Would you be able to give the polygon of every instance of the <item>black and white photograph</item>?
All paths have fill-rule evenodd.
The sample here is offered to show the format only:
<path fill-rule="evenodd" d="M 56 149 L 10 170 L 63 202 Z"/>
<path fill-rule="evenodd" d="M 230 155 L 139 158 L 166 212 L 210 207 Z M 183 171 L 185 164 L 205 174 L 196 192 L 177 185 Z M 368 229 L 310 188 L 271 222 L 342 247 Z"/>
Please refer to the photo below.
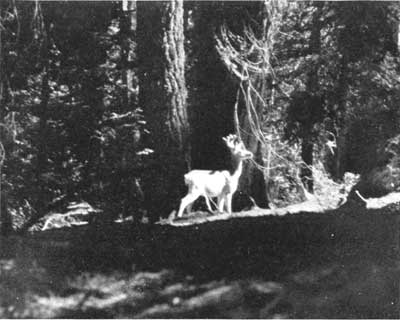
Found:
<path fill-rule="evenodd" d="M 220 1 L 182 0 L 149 1 L 123 0 L 0 0 L 0 319 L 90 319 L 231 319 L 400 319 L 400 1 L 310 1 L 278 0 Z"/>

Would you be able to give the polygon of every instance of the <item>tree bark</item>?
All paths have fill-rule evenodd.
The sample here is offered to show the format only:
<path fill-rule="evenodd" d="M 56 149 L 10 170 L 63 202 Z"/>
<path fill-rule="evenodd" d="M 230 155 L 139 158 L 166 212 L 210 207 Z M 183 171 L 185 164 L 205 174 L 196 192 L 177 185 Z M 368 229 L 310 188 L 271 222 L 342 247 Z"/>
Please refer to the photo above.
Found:
<path fill-rule="evenodd" d="M 3 181 L 2 177 L 3 173 L 2 168 L 4 159 L 1 159 L 0 168 L 0 229 L 0 234 L 4 236 L 8 235 L 12 228 L 12 224 L 11 217 L 8 211 L 6 191 L 3 191 L 3 187 L 2 183 Z M 3 30 L 0 27 L 0 122 L 3 122 L 4 116 L 4 94 L 5 96 L 4 87 L 4 75 L 3 52 L 3 39 L 2 34 Z M 0 17 L 2 16 L 1 7 L 0 9 Z M 4 149 L 3 145 L 2 151 L 6 151 Z M 0 140 L 0 144 L 4 143 Z M 4 154 L 0 156 L 5 156 Z"/>
<path fill-rule="evenodd" d="M 348 72 L 349 72 L 347 51 L 346 53 L 345 49 L 340 63 L 339 73 L 336 92 L 337 101 L 336 118 L 336 139 L 337 147 L 334 154 L 333 159 L 333 164 L 331 168 L 329 168 L 332 175 L 335 179 L 342 179 L 344 174 L 346 165 L 347 150 L 347 135 L 348 127 L 346 111 L 346 99 L 349 82 L 348 81 Z"/>
<path fill-rule="evenodd" d="M 267 190 L 266 181 L 263 170 L 264 169 L 258 168 L 251 162 L 246 162 L 243 171 L 239 186 L 239 190 L 251 196 L 260 208 L 268 208 L 269 204 L 268 194 Z M 247 135 L 246 139 L 242 134 L 242 137 L 249 151 L 253 153 L 255 162 L 263 168 L 265 164 L 263 158 L 265 153 L 265 149 L 260 141 L 253 135 Z M 249 132 L 247 127 L 243 126 L 244 131 Z"/>
<path fill-rule="evenodd" d="M 4 107 L 3 103 L 4 99 L 4 76 L 3 47 L 3 31 L 1 27 L 0 30 L 0 121 L 3 121 L 4 117 Z M 2 16 L 2 9 L 0 6 L 0 20 Z"/>
<path fill-rule="evenodd" d="M 123 11 L 121 19 L 121 35 L 122 57 L 123 79 L 125 90 L 123 98 L 124 107 L 129 109 L 132 104 L 133 81 L 134 71 L 132 67 L 133 50 L 130 45 L 130 41 L 134 39 L 136 26 L 136 16 L 135 12 L 136 6 L 136 1 L 123 1 Z"/>
<path fill-rule="evenodd" d="M 50 90 L 48 80 L 48 66 L 45 66 L 43 70 L 44 73 L 42 81 L 41 95 L 40 116 L 39 128 L 38 137 L 38 151 L 37 156 L 36 177 L 36 181 L 38 189 L 38 192 L 36 209 L 39 214 L 40 215 L 44 214 L 45 202 L 45 192 L 44 183 L 42 177 L 46 167 L 47 159 L 47 150 L 46 142 L 48 114 L 47 110 L 48 108 L 49 94 Z"/>
<path fill-rule="evenodd" d="M 313 193 L 313 178 L 311 166 L 313 165 L 313 151 L 314 147 L 313 136 L 314 135 L 313 130 L 314 123 L 309 123 L 310 128 L 305 129 L 306 134 L 303 137 L 301 147 L 301 155 L 304 165 L 302 165 L 300 174 L 302 182 L 307 191 Z M 317 55 L 319 57 L 321 53 L 321 31 L 322 25 L 320 20 L 321 16 L 322 5 L 319 3 L 315 3 L 316 11 L 313 16 L 312 29 L 310 39 L 310 50 L 313 55 Z M 319 96 L 319 80 L 318 75 L 319 63 L 318 61 L 314 61 L 307 76 L 307 92 L 314 96 Z"/>
<path fill-rule="evenodd" d="M 36 210 L 39 217 L 45 214 L 46 200 L 46 190 L 42 176 L 47 166 L 47 144 L 48 106 L 50 95 L 49 77 L 50 69 L 49 52 L 50 48 L 49 41 L 48 26 L 47 21 L 43 21 L 44 27 L 42 31 L 42 35 L 43 39 L 41 51 L 42 77 L 40 100 L 41 100 L 38 115 L 40 119 L 39 122 L 39 129 L 37 137 L 38 145 L 36 170 L 35 174 L 37 186 Z"/>
<path fill-rule="evenodd" d="M 187 95 L 185 77 L 185 60 L 183 20 L 183 0 L 174 0 L 166 2 L 137 2 L 137 46 L 139 69 L 139 103 L 143 108 L 149 131 L 148 144 L 154 150 L 146 176 L 144 180 L 145 204 L 151 221 L 155 221 L 160 216 L 165 216 L 177 207 L 179 201 L 186 190 L 183 177 L 190 165 L 189 126 L 186 105 Z"/>
<path fill-rule="evenodd" d="M 311 168 L 313 164 L 313 151 L 314 145 L 311 141 L 307 139 L 303 139 L 301 146 L 301 157 L 304 163 L 304 164 L 301 169 L 301 180 L 304 186 L 307 190 L 309 192 L 313 192 L 313 185 L 312 168 Z"/>
<path fill-rule="evenodd" d="M 234 132 L 233 111 L 237 87 L 222 61 L 216 48 L 215 36 L 224 22 L 224 13 L 226 9 L 223 2 L 205 2 L 196 4 L 193 9 L 192 52 L 193 65 L 189 73 L 189 83 L 191 88 L 197 88 L 190 94 L 190 117 L 192 128 L 192 150 L 193 168 L 198 169 L 208 169 L 215 170 L 224 169 L 230 162 L 230 156 L 221 138 Z"/>
<path fill-rule="evenodd" d="M 269 192 L 266 181 L 269 180 L 271 171 L 269 167 L 270 153 L 272 146 L 264 143 L 257 138 L 256 134 L 252 133 L 249 116 L 254 117 L 246 110 L 247 106 L 242 103 L 241 108 L 241 117 L 240 125 L 242 129 L 242 137 L 248 149 L 252 152 L 254 156 L 253 160 L 256 162 L 257 166 L 252 162 L 246 162 L 239 185 L 239 190 L 251 196 L 259 207 L 264 208 L 269 207 Z M 245 6 L 252 11 L 252 16 L 256 19 L 258 11 L 262 12 L 258 24 L 264 26 L 255 32 L 256 36 L 263 40 L 265 45 L 271 22 L 269 19 L 274 19 L 266 13 L 266 4 L 254 2 Z M 254 80 L 250 79 L 261 97 L 269 97 L 267 103 L 268 113 L 274 108 L 274 104 L 272 84 L 273 82 L 269 74 L 255 75 Z M 252 99 L 255 110 L 260 123 L 260 131 L 265 120 L 263 116 L 266 106 L 261 102 L 259 98 L 254 95 Z M 259 52 L 258 60 L 264 61 L 263 66 L 266 70 L 271 61 L 267 61 L 264 53 Z M 267 161 L 264 161 L 265 152 L 268 150 Z"/>
<path fill-rule="evenodd" d="M 258 168 L 253 162 L 247 161 L 244 166 L 242 176 L 239 182 L 239 190 L 244 193 L 252 197 L 256 203 L 261 208 L 269 208 L 269 200 L 266 179 L 270 179 L 270 171 L 268 168 L 268 164 L 265 172 L 265 165 L 264 156 L 267 148 L 272 146 L 265 146 L 252 131 L 250 124 L 249 114 L 246 109 L 246 106 L 242 105 L 241 111 L 240 124 L 242 131 L 241 136 L 248 150 L 252 152 L 254 156 L 253 160 L 260 166 Z M 256 113 L 263 123 L 262 117 L 264 106 L 257 97 L 253 101 Z M 255 79 L 258 84 L 257 89 L 261 95 L 266 95 L 266 90 L 270 90 L 265 86 L 264 79 Z"/>

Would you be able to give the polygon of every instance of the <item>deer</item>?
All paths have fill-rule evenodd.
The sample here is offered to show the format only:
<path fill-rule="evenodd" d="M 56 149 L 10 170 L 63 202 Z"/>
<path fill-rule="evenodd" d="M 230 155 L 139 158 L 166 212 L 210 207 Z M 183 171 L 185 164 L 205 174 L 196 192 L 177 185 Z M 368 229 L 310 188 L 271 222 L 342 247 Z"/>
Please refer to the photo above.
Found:
<path fill-rule="evenodd" d="M 181 201 L 177 217 L 182 217 L 185 209 L 201 196 L 205 198 L 207 207 L 210 212 L 213 212 L 210 203 L 210 199 L 217 198 L 217 208 L 219 212 L 224 212 L 224 206 L 230 215 L 232 212 L 232 198 L 238 187 L 239 179 L 243 170 L 243 160 L 250 159 L 253 157 L 253 153 L 247 150 L 243 142 L 235 134 L 231 134 L 222 138 L 231 153 L 232 167 L 230 170 L 193 170 L 184 175 L 184 179 L 185 183 L 188 187 L 188 193 Z"/>

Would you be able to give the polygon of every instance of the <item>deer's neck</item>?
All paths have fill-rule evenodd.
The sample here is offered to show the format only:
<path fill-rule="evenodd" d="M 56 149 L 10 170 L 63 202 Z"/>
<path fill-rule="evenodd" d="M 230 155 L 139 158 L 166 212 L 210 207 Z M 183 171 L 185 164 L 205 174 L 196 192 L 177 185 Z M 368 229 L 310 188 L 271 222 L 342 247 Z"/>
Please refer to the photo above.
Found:
<path fill-rule="evenodd" d="M 231 163 L 231 167 L 229 171 L 232 178 L 239 178 L 242 172 L 243 168 L 243 161 L 244 160 L 233 157 L 232 158 Z"/>

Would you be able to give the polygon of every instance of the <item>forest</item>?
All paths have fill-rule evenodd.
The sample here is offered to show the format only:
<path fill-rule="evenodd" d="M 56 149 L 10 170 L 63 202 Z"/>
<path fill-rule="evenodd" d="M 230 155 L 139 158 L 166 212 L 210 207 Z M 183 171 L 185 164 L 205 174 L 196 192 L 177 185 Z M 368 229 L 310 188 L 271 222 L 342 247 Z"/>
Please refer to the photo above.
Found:
<path fill-rule="evenodd" d="M 0 5 L 0 318 L 399 318 L 399 307 L 400 113 L 400 3 L 387 1 L 299 1 L 273 0 L 245 1 L 79 1 L 1 0 Z M 212 177 L 224 185 L 212 192 Z"/>

